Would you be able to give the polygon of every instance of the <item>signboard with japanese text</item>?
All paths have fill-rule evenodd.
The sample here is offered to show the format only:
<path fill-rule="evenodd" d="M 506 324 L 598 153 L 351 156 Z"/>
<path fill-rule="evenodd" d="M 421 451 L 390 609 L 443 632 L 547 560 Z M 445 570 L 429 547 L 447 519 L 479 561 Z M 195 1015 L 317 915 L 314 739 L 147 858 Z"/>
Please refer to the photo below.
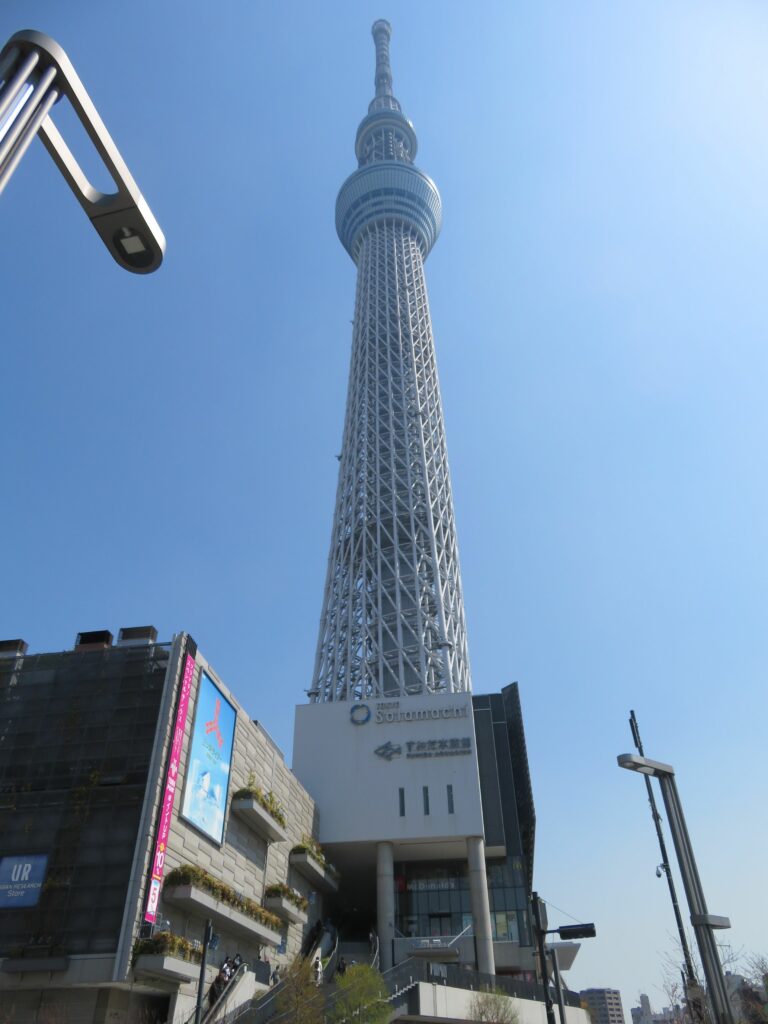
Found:
<path fill-rule="evenodd" d="M 174 729 L 171 741 L 171 747 L 152 864 L 152 871 L 147 898 L 144 921 L 155 923 L 158 903 L 161 889 L 166 851 L 178 778 L 178 774 L 188 714 L 190 697 L 196 662 L 193 654 L 186 653 Z"/>
<path fill-rule="evenodd" d="M 447 693 L 381 700 L 321 702 L 298 706 L 296 713 L 293 770 L 322 810 L 319 826 L 320 843 L 395 841 L 407 852 L 407 844 L 439 839 L 446 853 L 459 857 L 466 854 L 462 837 L 484 835 L 472 698 L 470 693 Z"/>

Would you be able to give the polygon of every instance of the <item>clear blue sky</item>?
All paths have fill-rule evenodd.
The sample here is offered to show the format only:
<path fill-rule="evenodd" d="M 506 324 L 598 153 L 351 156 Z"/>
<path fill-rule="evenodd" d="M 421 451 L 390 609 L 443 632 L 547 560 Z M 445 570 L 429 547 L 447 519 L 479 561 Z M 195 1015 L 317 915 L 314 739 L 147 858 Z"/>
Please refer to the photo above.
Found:
<path fill-rule="evenodd" d="M 766 821 L 766 471 L 768 336 L 768 9 L 760 2 L 409 3 L 228 1 L 219 5 L 141 0 L 126 4 L 5 0 L 0 9 L 1 38 L 25 26 L 49 32 L 66 48 L 168 237 L 167 261 L 152 278 L 131 277 L 113 264 L 39 142 L 35 143 L 0 201 L 2 306 L 0 635 L 26 637 L 33 651 L 70 648 L 78 630 L 153 622 L 163 637 L 188 629 L 236 694 L 290 755 L 293 709 L 310 683 L 338 466 L 354 295 L 354 267 L 334 235 L 333 208 L 337 188 L 354 167 L 353 139 L 373 90 L 372 20 L 390 18 L 395 92 L 418 129 L 420 166 L 436 180 L 444 201 L 444 231 L 427 265 L 451 459 L 475 692 L 520 680 L 538 821 L 535 885 L 548 901 L 599 928 L 569 976 L 572 987 L 620 987 L 627 1011 L 641 989 L 661 1006 L 659 958 L 671 946 L 672 918 L 641 780 L 617 769 L 614 757 L 632 747 L 625 719 L 635 707 L 649 756 L 674 763 L 711 911 L 732 916 L 731 945 L 768 953 L 764 936 Z"/>

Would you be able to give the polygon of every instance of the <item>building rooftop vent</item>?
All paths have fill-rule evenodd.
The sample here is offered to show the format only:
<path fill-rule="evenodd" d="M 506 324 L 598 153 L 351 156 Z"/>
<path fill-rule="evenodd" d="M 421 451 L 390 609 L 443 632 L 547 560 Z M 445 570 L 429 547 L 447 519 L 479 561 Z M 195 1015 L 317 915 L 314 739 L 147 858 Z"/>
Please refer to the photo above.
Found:
<path fill-rule="evenodd" d="M 113 639 L 112 633 L 107 630 L 96 630 L 78 633 L 75 643 L 75 651 L 83 651 L 105 649 L 111 647 Z"/>
<path fill-rule="evenodd" d="M 28 645 L 23 639 L 10 639 L 6 640 L 0 640 L 0 658 L 15 658 L 25 655 L 28 649 Z"/>
<path fill-rule="evenodd" d="M 149 625 L 145 626 L 123 627 L 119 630 L 117 645 L 123 647 L 132 646 L 149 645 L 157 642 L 157 630 L 154 626 Z"/>

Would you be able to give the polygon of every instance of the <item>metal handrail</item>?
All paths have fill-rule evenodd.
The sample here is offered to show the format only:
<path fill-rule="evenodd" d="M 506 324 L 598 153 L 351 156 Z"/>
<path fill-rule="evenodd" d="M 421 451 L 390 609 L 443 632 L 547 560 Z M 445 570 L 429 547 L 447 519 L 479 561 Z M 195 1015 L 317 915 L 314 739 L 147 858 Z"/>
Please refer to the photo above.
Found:
<path fill-rule="evenodd" d="M 207 1024 L 208 1019 L 220 1003 L 224 995 L 231 991 L 230 985 L 239 980 L 245 973 L 248 967 L 247 963 L 243 961 L 237 968 L 233 975 L 228 979 L 227 984 L 218 998 L 210 1008 L 202 1014 L 201 1024 Z M 192 1013 L 184 1022 L 184 1024 L 192 1024 L 196 1016 L 196 1009 Z M 211 989 L 210 984 L 203 998 L 206 998 Z"/>
<path fill-rule="evenodd" d="M 286 968 L 286 974 L 281 977 L 277 984 L 271 987 L 257 998 L 254 998 L 248 1008 L 255 1015 L 254 1019 L 275 1022 L 279 1021 L 284 1014 L 278 1015 L 272 1014 L 265 1017 L 264 1012 L 276 1001 L 283 989 L 285 984 L 287 973 Z M 311 962 L 319 954 L 324 934 L 327 929 L 323 929 L 317 941 L 309 951 L 304 959 Z M 338 932 L 337 937 L 334 952 L 338 949 Z"/>
<path fill-rule="evenodd" d="M 371 958 L 371 968 L 378 970 L 380 962 L 380 941 L 377 933 L 372 929 L 371 934 L 375 942 L 373 946 Z"/>
<path fill-rule="evenodd" d="M 233 992 L 236 986 L 245 975 L 249 965 L 245 962 L 240 963 L 234 973 L 227 981 L 219 996 L 203 1015 L 201 1024 L 208 1024 L 214 1017 L 218 1009 Z"/>
<path fill-rule="evenodd" d="M 333 949 L 326 965 L 323 970 L 323 980 L 327 982 L 332 980 L 336 969 L 336 963 L 338 958 L 339 936 L 338 929 L 334 928 L 332 933 L 335 937 Z M 322 936 L 319 944 L 319 946 L 322 942 Z"/>

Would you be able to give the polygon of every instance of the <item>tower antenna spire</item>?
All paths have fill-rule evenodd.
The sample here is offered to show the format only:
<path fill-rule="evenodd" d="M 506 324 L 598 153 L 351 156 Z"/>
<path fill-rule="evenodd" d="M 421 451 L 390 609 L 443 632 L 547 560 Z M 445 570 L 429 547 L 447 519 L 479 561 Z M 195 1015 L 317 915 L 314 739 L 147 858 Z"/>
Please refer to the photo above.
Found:
<path fill-rule="evenodd" d="M 374 39 L 376 52 L 375 93 L 376 97 L 392 96 L 392 77 L 389 52 L 389 43 L 392 31 L 390 23 L 383 19 L 379 19 L 372 25 L 372 34 Z"/>

